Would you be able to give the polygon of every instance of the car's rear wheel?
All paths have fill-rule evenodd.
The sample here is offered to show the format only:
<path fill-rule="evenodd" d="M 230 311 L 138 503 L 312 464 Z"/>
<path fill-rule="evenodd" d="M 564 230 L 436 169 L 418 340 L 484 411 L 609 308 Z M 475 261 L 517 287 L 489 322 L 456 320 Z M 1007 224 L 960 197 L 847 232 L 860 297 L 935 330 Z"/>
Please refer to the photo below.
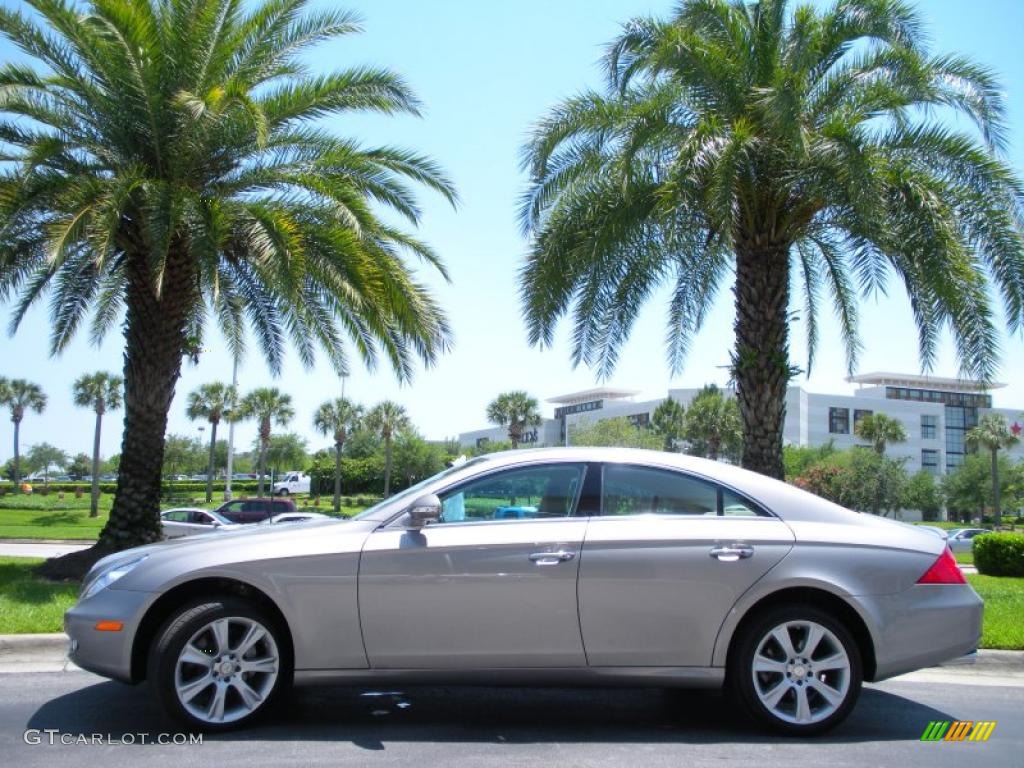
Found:
<path fill-rule="evenodd" d="M 289 491 L 287 488 L 283 488 L 277 492 L 277 495 L 280 496 L 285 497 L 289 495 Z"/>
<path fill-rule="evenodd" d="M 210 731 L 240 727 L 264 714 L 291 684 L 291 660 L 285 637 L 272 618 L 257 606 L 237 598 L 226 597 L 187 605 L 172 615 L 158 634 L 149 659 L 149 678 L 162 704 L 172 715 L 194 727 Z"/>
<path fill-rule="evenodd" d="M 814 607 L 790 606 L 773 609 L 758 616 L 746 627 L 730 659 L 728 675 L 731 688 L 746 708 L 758 721 L 779 732 L 791 735 L 811 735 L 823 732 L 837 725 L 848 716 L 858 698 L 862 682 L 861 657 L 855 640 L 843 624 L 824 611 Z"/>

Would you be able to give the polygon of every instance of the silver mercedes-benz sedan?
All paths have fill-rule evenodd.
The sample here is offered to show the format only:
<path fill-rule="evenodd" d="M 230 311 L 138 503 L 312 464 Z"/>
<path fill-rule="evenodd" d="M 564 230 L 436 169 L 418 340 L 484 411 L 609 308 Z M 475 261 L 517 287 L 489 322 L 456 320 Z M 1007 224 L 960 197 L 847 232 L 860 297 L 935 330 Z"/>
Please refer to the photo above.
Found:
<path fill-rule="evenodd" d="M 295 682 L 553 685 L 574 684 L 727 688 L 754 718 L 779 731 L 802 736 L 821 732 L 845 719 L 856 702 L 863 681 L 876 681 L 970 653 L 979 641 L 983 603 L 963 578 L 944 540 L 911 526 L 847 510 L 783 483 L 734 467 L 675 454 L 614 449 L 565 449 L 515 451 L 477 458 L 445 471 L 347 521 L 313 522 L 296 526 L 255 526 L 237 532 L 191 537 L 121 552 L 97 562 L 83 584 L 80 600 L 64 617 L 73 662 L 125 683 L 147 680 L 167 710 L 193 727 L 214 730 L 241 725 L 264 713 Z"/>

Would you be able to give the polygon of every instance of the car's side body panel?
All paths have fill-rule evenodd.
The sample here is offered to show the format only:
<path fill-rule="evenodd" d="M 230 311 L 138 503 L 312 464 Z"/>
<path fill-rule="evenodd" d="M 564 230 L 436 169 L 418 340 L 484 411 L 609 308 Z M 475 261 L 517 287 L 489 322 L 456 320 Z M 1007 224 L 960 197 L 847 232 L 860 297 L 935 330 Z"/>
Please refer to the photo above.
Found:
<path fill-rule="evenodd" d="M 737 600 L 789 552 L 793 545 L 793 534 L 783 521 L 768 517 L 746 518 L 666 516 L 628 516 L 591 519 L 583 549 L 578 587 L 580 620 L 588 661 L 591 666 L 706 666 L 710 662 L 718 629 Z M 711 557 L 712 548 L 743 543 L 754 549 L 751 557 L 725 563 Z"/>
<path fill-rule="evenodd" d="M 371 666 L 376 669 L 403 668 L 585 667 L 586 663 L 577 619 L 576 586 L 579 555 L 588 520 L 584 518 L 557 518 L 538 520 L 509 520 L 429 526 L 421 530 L 384 527 L 366 540 L 360 568 L 359 601 L 364 640 Z M 529 559 L 535 554 L 565 552 L 567 559 L 547 564 Z"/>

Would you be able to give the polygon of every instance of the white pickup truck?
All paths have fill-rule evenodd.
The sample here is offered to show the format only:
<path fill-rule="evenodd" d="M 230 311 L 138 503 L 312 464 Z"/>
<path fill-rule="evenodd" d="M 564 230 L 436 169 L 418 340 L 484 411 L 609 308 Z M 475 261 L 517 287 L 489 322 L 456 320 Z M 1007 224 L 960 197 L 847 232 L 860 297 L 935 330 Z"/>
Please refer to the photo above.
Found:
<path fill-rule="evenodd" d="M 272 487 L 272 491 L 273 495 L 284 496 L 303 493 L 309 493 L 310 489 L 310 478 L 307 474 L 297 471 L 291 471 L 286 474 L 281 481 L 274 483 Z"/>

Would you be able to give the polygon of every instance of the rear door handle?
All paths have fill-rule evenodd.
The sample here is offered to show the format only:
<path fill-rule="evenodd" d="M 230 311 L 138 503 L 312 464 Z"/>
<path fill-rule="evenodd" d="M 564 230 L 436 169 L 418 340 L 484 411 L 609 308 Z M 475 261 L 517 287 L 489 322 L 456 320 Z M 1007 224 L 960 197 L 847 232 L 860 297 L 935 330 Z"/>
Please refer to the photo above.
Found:
<path fill-rule="evenodd" d="M 710 557 L 721 562 L 735 562 L 742 559 L 750 558 L 754 553 L 753 547 L 743 544 L 734 544 L 726 546 L 717 546 L 712 548 L 709 552 Z"/>
<path fill-rule="evenodd" d="M 559 563 L 572 560 L 575 556 L 575 552 L 563 550 L 552 552 L 546 552 L 534 553 L 529 555 L 529 560 L 537 565 L 555 565 Z"/>

